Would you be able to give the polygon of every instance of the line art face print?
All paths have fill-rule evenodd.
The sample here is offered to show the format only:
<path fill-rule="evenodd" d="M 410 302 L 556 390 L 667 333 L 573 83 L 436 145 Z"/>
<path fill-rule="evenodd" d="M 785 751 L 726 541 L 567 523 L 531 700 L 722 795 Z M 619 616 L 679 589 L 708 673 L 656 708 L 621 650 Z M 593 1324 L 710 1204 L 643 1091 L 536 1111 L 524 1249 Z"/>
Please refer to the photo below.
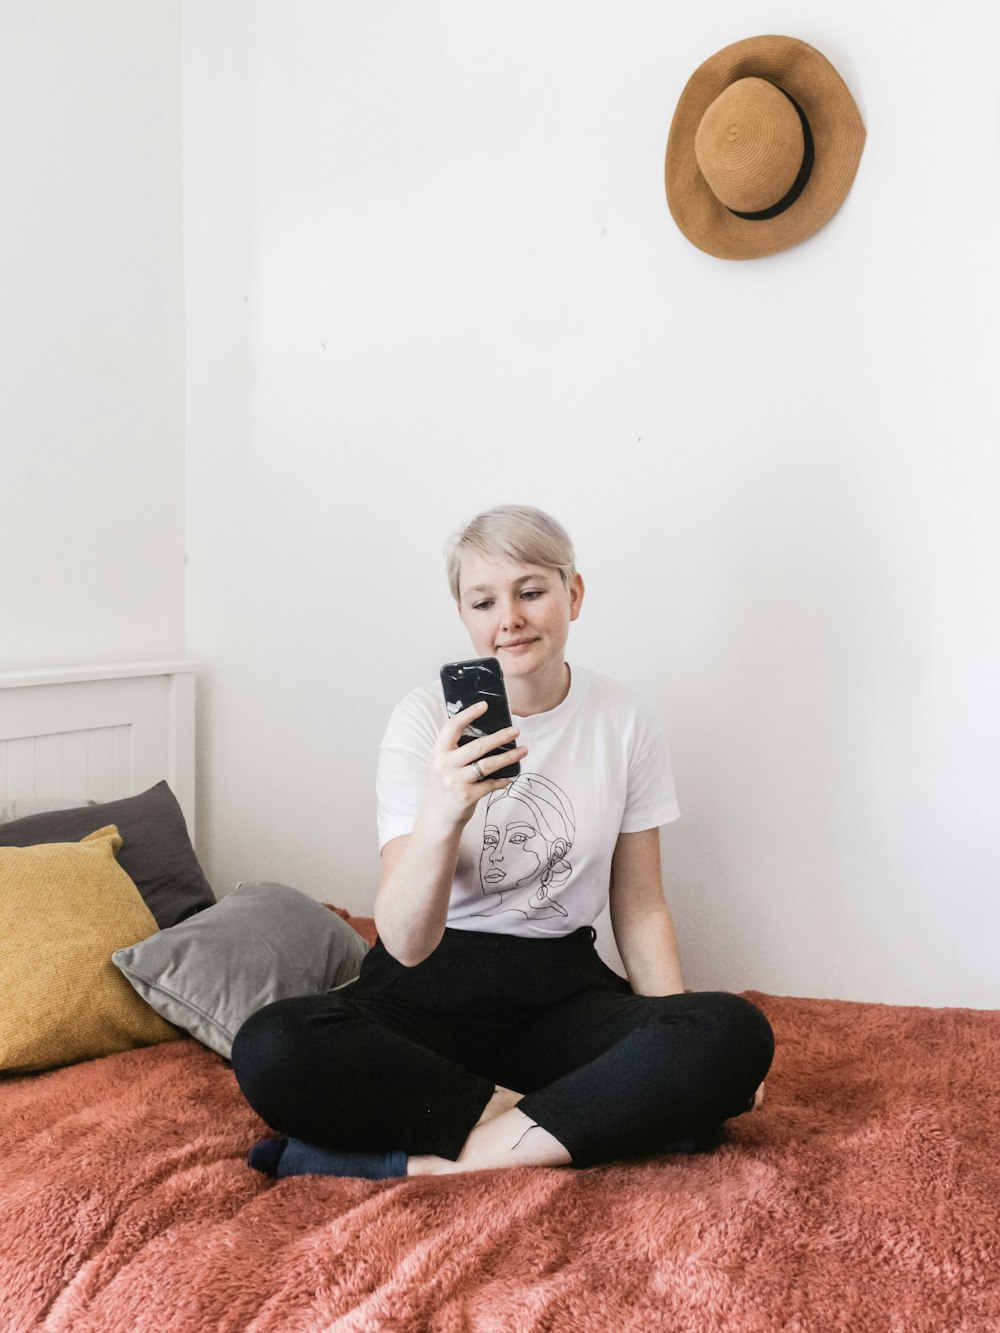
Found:
<path fill-rule="evenodd" d="M 561 895 L 573 874 L 569 858 L 575 837 L 575 818 L 571 801 L 556 784 L 539 774 L 521 773 L 506 789 L 492 793 L 487 804 L 479 874 L 484 895 L 496 898 L 477 915 L 491 915 L 515 910 L 528 919 L 569 915 L 554 893 Z"/>

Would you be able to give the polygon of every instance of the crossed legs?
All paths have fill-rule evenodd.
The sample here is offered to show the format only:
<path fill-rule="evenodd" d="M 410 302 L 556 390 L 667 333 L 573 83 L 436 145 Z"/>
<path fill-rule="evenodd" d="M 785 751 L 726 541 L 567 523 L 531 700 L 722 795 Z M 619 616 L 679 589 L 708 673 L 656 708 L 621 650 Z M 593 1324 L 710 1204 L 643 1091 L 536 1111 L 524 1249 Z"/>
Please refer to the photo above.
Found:
<path fill-rule="evenodd" d="M 411 1175 L 518 1165 L 582 1165 L 669 1150 L 677 1139 L 718 1128 L 723 1120 L 749 1109 L 772 1058 L 774 1038 L 762 1013 L 742 998 L 716 992 L 651 999 L 592 987 L 505 1033 L 487 1032 L 473 1051 L 464 1037 L 428 1016 L 338 995 L 282 1001 L 255 1014 L 238 1034 L 233 1053 L 234 1070 L 248 1100 L 266 1121 L 284 1134 L 336 1152 L 379 1152 L 394 1148 L 394 1173 L 402 1156 Z"/>

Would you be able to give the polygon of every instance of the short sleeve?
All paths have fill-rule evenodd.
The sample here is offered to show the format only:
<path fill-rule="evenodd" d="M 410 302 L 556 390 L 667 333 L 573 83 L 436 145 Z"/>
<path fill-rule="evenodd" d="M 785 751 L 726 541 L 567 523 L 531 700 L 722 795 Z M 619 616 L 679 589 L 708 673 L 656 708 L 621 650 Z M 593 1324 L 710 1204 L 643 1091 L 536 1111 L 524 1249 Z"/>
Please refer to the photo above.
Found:
<path fill-rule="evenodd" d="M 629 759 L 627 796 L 620 832 L 636 832 L 670 823 L 679 818 L 680 812 L 676 796 L 671 760 L 661 725 L 650 709 L 643 705 L 637 705 L 634 730 Z"/>
<path fill-rule="evenodd" d="M 378 841 L 380 850 L 389 840 L 411 833 L 425 794 L 428 757 L 444 718 L 436 719 L 428 691 L 421 689 L 406 697 L 393 711 L 380 747 L 376 778 Z"/>

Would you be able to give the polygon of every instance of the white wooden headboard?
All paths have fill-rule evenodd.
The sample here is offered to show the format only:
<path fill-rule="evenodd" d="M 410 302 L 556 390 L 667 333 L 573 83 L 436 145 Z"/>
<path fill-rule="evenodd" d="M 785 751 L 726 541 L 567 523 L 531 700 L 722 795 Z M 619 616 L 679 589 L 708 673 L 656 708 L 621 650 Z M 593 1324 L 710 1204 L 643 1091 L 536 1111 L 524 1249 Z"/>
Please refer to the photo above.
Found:
<path fill-rule="evenodd" d="M 105 801 L 135 794 L 166 778 L 182 809 L 193 842 L 194 838 L 194 788 L 195 663 L 181 661 L 0 673 L 0 800 L 58 797 Z"/>

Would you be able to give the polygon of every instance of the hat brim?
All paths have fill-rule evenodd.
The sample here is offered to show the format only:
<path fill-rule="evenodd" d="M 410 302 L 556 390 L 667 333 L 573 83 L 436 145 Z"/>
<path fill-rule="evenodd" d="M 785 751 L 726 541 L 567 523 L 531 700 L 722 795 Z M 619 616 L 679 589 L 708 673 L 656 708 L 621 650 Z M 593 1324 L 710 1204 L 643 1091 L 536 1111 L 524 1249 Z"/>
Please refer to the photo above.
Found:
<path fill-rule="evenodd" d="M 833 216 L 851 188 L 865 143 L 865 129 L 853 97 L 836 70 L 822 54 L 803 41 L 781 36 L 763 36 L 736 42 L 713 55 L 696 70 L 682 92 L 671 125 L 666 152 L 665 177 L 668 206 L 680 230 L 697 247 L 715 257 L 733 259 L 764 257 L 787 248 L 811 236 Z M 815 148 L 815 160 L 807 185 L 793 205 L 776 217 L 758 220 L 738 218 L 715 196 L 700 170 L 695 153 L 695 135 L 706 110 L 730 84 L 745 77 L 764 78 L 790 94 L 808 117 Z"/>

